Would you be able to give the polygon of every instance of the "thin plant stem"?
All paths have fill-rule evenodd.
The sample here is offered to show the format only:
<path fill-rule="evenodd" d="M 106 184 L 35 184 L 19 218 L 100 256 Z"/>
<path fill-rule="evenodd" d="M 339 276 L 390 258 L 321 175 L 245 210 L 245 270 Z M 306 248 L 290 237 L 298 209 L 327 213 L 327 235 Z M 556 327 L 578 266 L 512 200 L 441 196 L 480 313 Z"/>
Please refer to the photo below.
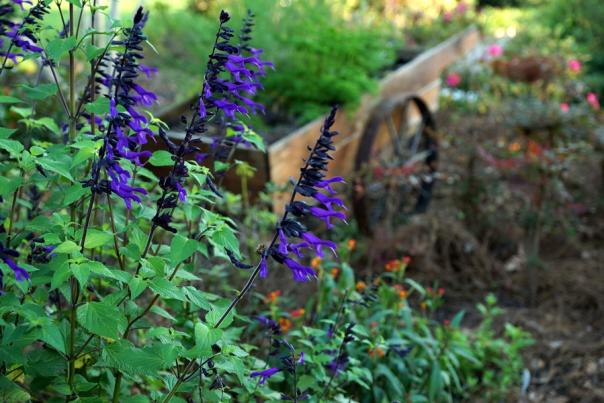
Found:
<path fill-rule="evenodd" d="M 114 247 L 117 259 L 121 270 L 124 271 L 125 269 L 122 257 L 119 251 L 119 242 L 116 230 L 115 221 L 113 211 L 111 198 L 110 194 L 107 194 L 107 199 L 110 219 L 110 223 L 113 235 Z"/>
<path fill-rule="evenodd" d="M 7 245 L 10 245 L 12 232 L 15 213 L 17 200 L 21 187 L 18 187 L 13 193 L 13 194 L 9 216 L 9 225 L 7 233 L 7 239 L 6 241 Z"/>
<path fill-rule="evenodd" d="M 49 62 L 48 64 L 50 68 L 51 74 L 56 85 L 58 89 L 59 98 L 63 107 L 65 112 L 70 120 L 72 116 L 71 111 L 68 105 L 60 85 L 56 71 L 53 65 L 51 60 L 48 56 L 46 52 L 44 52 L 45 57 Z"/>

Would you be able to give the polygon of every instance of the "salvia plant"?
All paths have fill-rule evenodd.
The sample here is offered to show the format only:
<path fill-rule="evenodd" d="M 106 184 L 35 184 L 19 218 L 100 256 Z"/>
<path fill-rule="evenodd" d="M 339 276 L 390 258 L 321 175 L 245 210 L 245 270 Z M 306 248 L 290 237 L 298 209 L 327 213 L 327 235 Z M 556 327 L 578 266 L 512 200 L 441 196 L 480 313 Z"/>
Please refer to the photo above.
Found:
<path fill-rule="evenodd" d="M 294 184 L 290 200 L 267 243 L 258 248 L 257 257 L 241 255 L 235 220 L 219 213 L 219 202 L 225 197 L 221 185 L 225 172 L 237 163 L 232 160 L 237 147 L 263 148 L 262 139 L 244 121 L 265 108 L 254 100 L 272 63 L 262 60 L 262 50 L 253 47 L 253 14 L 249 13 L 238 33 L 231 28 L 229 13 L 220 14 L 213 47 L 207 61 L 199 63 L 199 95 L 183 120 L 186 129 L 179 141 L 148 109 L 159 100 L 144 84 L 158 70 L 144 64 L 145 49 L 149 48 L 144 30 L 150 15 L 141 7 L 125 25 L 115 20 L 108 32 L 97 29 L 98 21 L 106 12 L 92 0 L 79 2 L 10 0 L 0 4 L 1 78 L 11 85 L 6 95 L 0 96 L 2 126 L 0 130 L 0 288 L 0 401 L 125 401 L 133 395 L 146 395 L 142 400 L 169 401 L 181 393 L 192 399 L 217 400 L 242 388 L 249 395 L 276 372 L 295 375 L 305 364 L 304 357 L 275 332 L 273 355 L 278 355 L 279 365 L 259 370 L 248 346 L 239 341 L 236 306 L 273 267 L 282 265 L 298 283 L 315 279 L 316 271 L 307 264 L 310 258 L 335 251 L 336 243 L 318 236 L 321 223 L 330 230 L 336 221 L 345 221 L 344 204 L 334 190 L 344 179 L 326 176 L 333 147 L 335 107 L 331 110 Z M 249 276 L 240 290 L 222 296 L 203 275 L 233 266 Z M 345 366 L 345 349 L 332 353 L 334 378 Z M 309 397 L 295 387 L 285 397 L 296 401 Z M 352 324 L 342 340 L 352 341 Z M 57 27 L 47 15 L 57 16 Z"/>

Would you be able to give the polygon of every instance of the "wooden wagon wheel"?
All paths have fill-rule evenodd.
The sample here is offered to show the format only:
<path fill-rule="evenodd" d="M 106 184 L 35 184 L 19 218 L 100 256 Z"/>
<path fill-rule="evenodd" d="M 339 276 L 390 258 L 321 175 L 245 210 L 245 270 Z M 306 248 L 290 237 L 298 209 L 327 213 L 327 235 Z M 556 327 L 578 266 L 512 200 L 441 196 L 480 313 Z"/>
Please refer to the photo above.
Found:
<path fill-rule="evenodd" d="M 377 105 L 364 130 L 356 157 L 355 166 L 356 175 L 353 190 L 353 209 L 361 230 L 371 235 L 378 231 L 389 234 L 408 219 L 410 215 L 425 212 L 430 202 L 437 170 L 438 144 L 435 135 L 435 121 L 426 103 L 416 95 L 405 94 L 396 98 L 386 100 Z"/>

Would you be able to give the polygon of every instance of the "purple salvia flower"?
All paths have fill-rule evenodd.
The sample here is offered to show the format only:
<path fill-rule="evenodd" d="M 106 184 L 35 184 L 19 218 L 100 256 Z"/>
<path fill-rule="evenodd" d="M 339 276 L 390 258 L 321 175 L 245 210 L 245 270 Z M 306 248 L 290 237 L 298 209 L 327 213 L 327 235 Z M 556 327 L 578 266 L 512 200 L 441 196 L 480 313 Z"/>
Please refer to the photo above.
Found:
<path fill-rule="evenodd" d="M 253 378 L 258 377 L 260 378 L 259 384 L 264 384 L 271 377 L 280 371 L 280 369 L 276 368 L 273 367 L 262 371 L 256 371 L 251 373 L 249 376 Z"/>
<path fill-rule="evenodd" d="M 305 266 L 294 260 L 286 257 L 283 262 L 292 272 L 295 281 L 302 282 L 306 282 L 312 279 L 316 278 L 316 273 L 311 267 Z"/>
<path fill-rule="evenodd" d="M 7 247 L 0 243 L 0 260 L 8 266 L 13 272 L 17 281 L 21 281 L 29 279 L 29 275 L 27 271 L 23 268 L 19 266 L 14 260 L 15 258 L 19 257 L 19 253 L 16 251 Z"/>
<path fill-rule="evenodd" d="M 104 193 L 112 192 L 122 199 L 127 207 L 131 209 L 132 201 L 141 202 L 140 196 L 147 193 L 143 188 L 133 186 L 129 182 L 132 178 L 129 172 L 121 167 L 120 163 L 123 158 L 139 166 L 143 164 L 143 160 L 151 156 L 150 151 L 140 151 L 141 146 L 147 143 L 149 138 L 153 139 L 153 133 L 148 127 L 148 119 L 136 110 L 137 105 L 150 105 L 157 99 L 155 95 L 134 82 L 137 77 L 138 73 L 146 70 L 139 67 L 138 60 L 142 59 L 141 44 L 147 38 L 141 33 L 149 15 L 140 7 L 135 14 L 132 27 L 124 31 L 125 39 L 121 41 L 114 41 L 116 45 L 124 45 L 124 51 L 113 58 L 107 54 L 103 59 L 104 66 L 111 62 L 114 68 L 112 73 L 102 71 L 96 81 L 108 88 L 110 108 L 107 118 L 108 124 L 103 138 L 104 142 L 99 154 L 99 160 L 94 163 L 92 177 L 83 184 L 90 187 L 93 192 Z M 101 180 L 101 172 L 103 168 L 107 174 L 110 180 Z M 124 108 L 127 112 L 120 112 L 119 106 Z"/>
<path fill-rule="evenodd" d="M 39 0 L 37 4 L 29 8 L 27 14 L 20 24 L 10 20 L 14 12 L 13 4 L 18 6 L 24 11 L 24 4 L 33 4 L 26 0 L 12 0 L 11 3 L 0 5 L 0 37 L 6 37 L 10 39 L 10 43 L 5 51 L 0 52 L 0 55 L 4 57 L 2 64 L 2 71 L 6 66 L 6 60 L 9 59 L 16 65 L 18 61 L 17 57 L 22 57 L 29 53 L 40 53 L 44 50 L 38 45 L 38 39 L 34 33 L 40 28 L 40 23 L 49 11 L 49 7 L 44 0 Z M 4 40 L 1 40 L 0 46 L 4 46 Z M 15 50 L 20 49 L 22 53 Z"/>

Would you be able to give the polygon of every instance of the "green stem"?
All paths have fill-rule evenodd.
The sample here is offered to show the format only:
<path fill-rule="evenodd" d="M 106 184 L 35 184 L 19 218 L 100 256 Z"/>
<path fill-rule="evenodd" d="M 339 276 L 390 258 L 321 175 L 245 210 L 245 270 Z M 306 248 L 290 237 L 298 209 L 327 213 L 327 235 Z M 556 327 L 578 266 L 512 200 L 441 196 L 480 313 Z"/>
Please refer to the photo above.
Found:
<path fill-rule="evenodd" d="M 13 195 L 10 212 L 9 219 L 9 225 L 7 235 L 7 242 L 6 240 L 7 247 L 10 246 L 12 230 L 13 228 L 13 223 L 15 219 L 16 202 L 17 202 L 18 195 L 20 191 L 21 187 L 19 187 L 14 191 Z"/>

